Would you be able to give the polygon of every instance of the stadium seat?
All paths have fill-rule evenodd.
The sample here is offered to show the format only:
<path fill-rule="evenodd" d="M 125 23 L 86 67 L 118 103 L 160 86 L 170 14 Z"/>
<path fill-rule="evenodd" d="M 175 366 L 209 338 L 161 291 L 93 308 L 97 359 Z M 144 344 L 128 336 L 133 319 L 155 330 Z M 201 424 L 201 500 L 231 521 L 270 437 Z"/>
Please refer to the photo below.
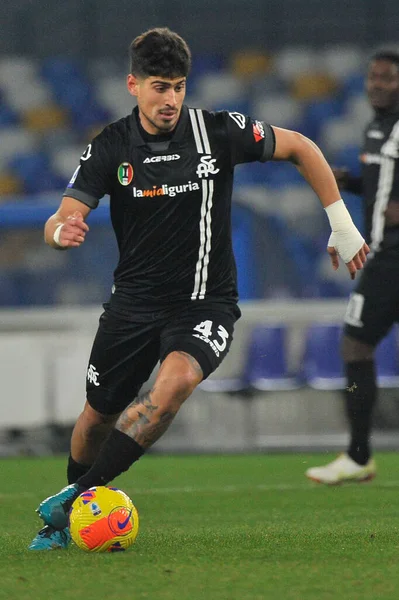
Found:
<path fill-rule="evenodd" d="M 379 387 L 386 388 L 395 388 L 399 386 L 399 358 L 398 335 L 398 329 L 395 325 L 386 336 L 382 340 L 376 348 L 375 358 L 378 382 Z"/>
<path fill-rule="evenodd" d="M 295 375 L 290 373 L 288 368 L 287 351 L 287 329 L 285 325 L 279 324 L 257 325 L 253 330 L 250 339 L 247 358 L 246 377 L 250 386 L 255 389 L 264 391 L 281 390 L 291 390 L 299 387 L 299 382 Z"/>
<path fill-rule="evenodd" d="M 267 171 L 264 164 L 257 162 L 247 163 L 238 165 L 235 169 L 234 174 L 234 179 L 235 185 L 265 185 L 267 178 Z"/>
<path fill-rule="evenodd" d="M 22 118 L 22 125 L 31 131 L 42 133 L 48 130 L 60 129 L 66 125 L 68 120 L 67 114 L 65 110 L 55 105 L 46 105 L 48 106 L 36 108 L 30 108 L 23 113 Z"/>
<path fill-rule="evenodd" d="M 373 117 L 373 113 L 372 109 L 368 100 L 364 93 L 354 95 L 349 98 L 346 103 L 346 112 L 348 117 L 356 123 L 358 123 L 364 128 L 366 123 L 370 121 Z"/>
<path fill-rule="evenodd" d="M 265 185 L 269 186 L 271 188 L 283 188 L 286 186 L 301 184 L 303 185 L 304 180 L 302 176 L 296 168 L 291 164 L 287 162 L 267 162 L 269 163 L 259 165 L 262 167 L 262 179 Z"/>
<path fill-rule="evenodd" d="M 274 63 L 275 69 L 279 76 L 286 81 L 290 81 L 299 74 L 310 73 L 317 70 L 318 62 L 318 54 L 311 48 L 304 46 L 285 46 L 274 55 Z"/>
<path fill-rule="evenodd" d="M 363 53 L 359 47 L 351 45 L 343 45 L 338 45 L 326 46 L 320 54 L 320 65 L 324 72 L 326 72 L 336 78 L 340 82 L 364 69 L 365 61 Z"/>
<path fill-rule="evenodd" d="M 352 144 L 348 144 L 343 147 L 334 155 L 332 159 L 335 166 L 339 167 L 343 167 L 348 169 L 352 175 L 360 176 L 361 171 L 360 154 L 360 149 L 359 145 Z"/>
<path fill-rule="evenodd" d="M 341 93 L 344 99 L 346 100 L 354 95 L 364 94 L 365 90 L 365 77 L 363 72 L 359 72 L 347 76 L 341 83 Z"/>
<path fill-rule="evenodd" d="M 225 71 L 226 67 L 226 58 L 224 54 L 215 52 L 202 52 L 198 53 L 195 53 L 192 58 L 192 63 L 189 77 L 187 83 L 187 93 L 196 95 L 201 93 L 199 80 L 204 74 L 211 73 L 216 73 Z"/>
<path fill-rule="evenodd" d="M 59 83 L 74 80 L 82 80 L 86 77 L 84 71 L 79 61 L 66 57 L 58 56 L 60 57 L 48 57 L 42 60 L 39 70 L 40 75 L 52 86 Z"/>
<path fill-rule="evenodd" d="M 219 106 L 223 103 L 241 102 L 246 100 L 246 90 L 239 78 L 232 74 L 226 71 L 222 71 L 217 73 L 205 73 L 199 76 L 197 84 L 198 91 L 204 107 L 211 108 L 215 106 Z"/>
<path fill-rule="evenodd" d="M 79 131 L 89 130 L 97 126 L 101 125 L 101 128 L 105 127 L 111 120 L 111 114 L 107 109 L 100 106 L 94 101 L 92 101 L 87 105 L 83 105 L 75 108 L 72 112 L 71 120 L 75 128 Z"/>
<path fill-rule="evenodd" d="M 40 79 L 32 79 L 30 80 L 26 80 L 16 81 L 14 85 L 10 86 L 7 91 L 7 99 L 9 104 L 18 112 L 23 112 L 30 109 L 37 109 L 52 104 L 52 94 L 48 85 Z M 27 89 L 29 89 L 29 93 L 25 93 Z"/>
<path fill-rule="evenodd" d="M 1 129 L 0 160 L 0 171 L 4 170 L 7 166 L 10 160 L 16 155 L 20 153 L 31 152 L 37 149 L 38 144 L 36 136 L 31 132 L 19 127 L 9 127 Z"/>
<path fill-rule="evenodd" d="M 55 150 L 52 155 L 52 164 L 54 171 L 68 181 L 70 180 L 79 163 L 80 157 L 84 149 L 81 145 L 76 145 L 72 144 Z"/>
<path fill-rule="evenodd" d="M 299 102 L 289 97 L 285 94 L 271 94 L 266 97 L 259 97 L 254 99 L 252 107 L 252 113 L 257 119 L 264 120 L 273 125 L 281 127 L 292 127 L 296 129 L 298 123 L 301 119 L 302 110 Z"/>
<path fill-rule="evenodd" d="M 276 207 L 276 212 L 282 216 L 289 227 L 298 234 L 311 239 L 318 235 L 325 230 L 326 222 L 324 211 L 321 209 L 319 200 L 312 190 L 302 180 L 300 183 L 294 183 L 285 185 L 280 192 L 280 200 Z"/>
<path fill-rule="evenodd" d="M 301 73 L 294 77 L 291 86 L 292 97 L 299 101 L 308 101 L 314 99 L 322 99 L 330 97 L 337 91 L 338 83 L 333 77 L 327 74 L 315 72 L 317 73 Z"/>
<path fill-rule="evenodd" d="M 364 123 L 362 124 L 345 115 L 345 116 L 333 118 L 327 121 L 321 129 L 319 142 L 322 150 L 325 153 L 330 157 L 335 155 L 343 146 L 352 145 L 360 145 L 362 139 L 364 127 Z"/>
<path fill-rule="evenodd" d="M 135 100 L 129 93 L 126 86 L 126 80 L 122 77 L 106 76 L 96 80 L 96 97 L 99 103 L 107 109 L 109 110 L 114 120 L 118 119 L 130 114 L 135 104 Z"/>
<path fill-rule="evenodd" d="M 245 79 L 253 79 L 257 77 L 262 77 L 271 71 L 272 63 L 272 57 L 262 52 L 251 50 L 239 50 L 234 53 L 231 58 L 231 71 L 238 77 Z"/>
<path fill-rule="evenodd" d="M 331 98 L 320 99 L 308 102 L 304 105 L 303 116 L 304 133 L 313 140 L 317 141 L 322 127 L 329 119 L 343 114 L 344 104 L 339 98 L 335 97 Z"/>
<path fill-rule="evenodd" d="M 52 190 L 60 190 L 64 188 L 67 182 L 61 177 L 52 171 L 51 165 L 48 156 L 41 151 L 36 153 L 23 153 L 15 155 L 12 160 L 9 161 L 8 166 L 11 172 L 17 176 L 23 183 L 25 193 L 32 194 Z"/>
<path fill-rule="evenodd" d="M 305 343 L 304 352 L 301 369 L 301 375 L 305 383 L 312 388 L 322 390 L 337 390 L 344 389 L 346 384 L 343 369 L 343 365 L 340 353 L 340 348 L 342 325 L 331 323 L 317 323 L 308 327 L 305 336 Z"/>
<path fill-rule="evenodd" d="M 8 172 L 0 172 L 0 202 L 2 196 L 8 196 L 12 195 L 19 194 L 23 191 L 23 185 L 21 181 L 17 177 L 12 174 Z"/>
<path fill-rule="evenodd" d="M 14 110 L 9 106 L 1 101 L 0 97 L 0 128 L 16 125 L 18 122 L 19 118 L 15 110 Z"/>

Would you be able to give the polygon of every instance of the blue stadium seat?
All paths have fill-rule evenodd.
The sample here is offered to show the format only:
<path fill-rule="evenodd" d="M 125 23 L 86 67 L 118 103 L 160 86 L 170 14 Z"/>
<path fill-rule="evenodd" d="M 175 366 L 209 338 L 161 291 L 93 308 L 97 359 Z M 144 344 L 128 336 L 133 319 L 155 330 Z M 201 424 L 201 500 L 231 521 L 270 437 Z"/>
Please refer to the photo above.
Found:
<path fill-rule="evenodd" d="M 295 375 L 289 372 L 287 357 L 287 329 L 285 325 L 279 324 L 272 324 L 268 325 L 260 325 L 255 327 L 251 335 L 248 353 L 246 371 L 246 378 L 250 386 L 256 389 L 265 391 L 280 390 L 291 390 L 299 387 L 299 380 Z"/>
<path fill-rule="evenodd" d="M 197 81 L 203 74 L 221 71 L 225 69 L 226 65 L 226 57 L 224 54 L 214 53 L 205 53 L 196 53 L 192 58 L 192 63 L 190 72 L 190 76 L 187 81 L 187 93 L 190 94 L 199 92 L 201 90 L 197 90 Z"/>
<path fill-rule="evenodd" d="M 268 172 L 265 165 L 261 163 L 257 162 L 248 163 L 237 165 L 234 171 L 234 182 L 235 186 L 242 185 L 265 185 Z"/>
<path fill-rule="evenodd" d="M 8 166 L 12 172 L 16 174 L 23 183 L 25 193 L 32 194 L 54 190 L 61 190 L 65 187 L 67 183 L 64 179 L 53 172 L 49 159 L 46 153 L 42 152 L 33 153 L 27 153 L 15 155 L 13 159 L 9 162 Z"/>
<path fill-rule="evenodd" d="M 305 383 L 312 388 L 322 390 L 337 390 L 344 389 L 346 384 L 343 368 L 343 363 L 340 354 L 340 346 L 342 330 L 342 325 L 330 323 L 311 324 L 306 332 L 304 353 L 301 370 L 301 374 Z"/>
<path fill-rule="evenodd" d="M 16 155 L 9 161 L 8 166 L 10 169 L 22 179 L 31 176 L 39 176 L 50 168 L 50 163 L 49 158 L 45 152 L 26 152 L 24 153 L 20 153 Z"/>
<path fill-rule="evenodd" d="M 73 80 L 82 79 L 85 77 L 84 70 L 78 61 L 67 57 L 63 57 L 49 57 L 42 60 L 40 67 L 40 74 L 47 82 L 51 84 L 69 81 Z"/>
<path fill-rule="evenodd" d="M 345 100 L 352 96 L 364 93 L 365 89 L 365 78 L 363 73 L 360 72 L 349 75 L 343 82 L 341 88 L 342 95 Z"/>
<path fill-rule="evenodd" d="M 15 125 L 20 121 L 16 113 L 7 105 L 0 101 L 0 127 Z"/>
<path fill-rule="evenodd" d="M 395 388 L 399 386 L 399 358 L 398 335 L 398 330 L 397 326 L 394 326 L 378 345 L 376 349 L 375 356 L 378 384 L 381 388 Z"/>
<path fill-rule="evenodd" d="M 343 363 L 340 353 L 340 347 L 342 331 L 342 326 L 337 324 L 314 324 L 308 328 L 305 344 L 305 353 L 302 368 L 302 377 L 309 386 L 316 389 L 336 390 L 345 388 L 346 382 L 344 375 Z M 399 359 L 398 330 L 395 325 L 383 339 L 376 348 L 375 358 L 378 386 L 384 388 L 396 388 L 399 384 Z"/>
<path fill-rule="evenodd" d="M 288 163 L 282 162 L 269 162 L 265 164 L 257 163 L 262 169 L 262 178 L 265 185 L 276 188 L 282 187 L 299 183 L 303 184 L 304 180 L 302 176 L 294 166 Z"/>
<path fill-rule="evenodd" d="M 72 111 L 72 121 L 75 127 L 80 130 L 88 129 L 100 124 L 105 125 L 112 120 L 111 114 L 108 110 L 97 105 L 95 101 L 89 102 L 91 104 L 79 106 Z"/>
<path fill-rule="evenodd" d="M 360 149 L 358 145 L 346 145 L 341 149 L 337 152 L 333 158 L 334 165 L 338 167 L 344 167 L 348 169 L 352 175 L 356 176 L 360 176 L 361 172 L 361 169 L 359 157 L 360 153 Z"/>
<path fill-rule="evenodd" d="M 303 118 L 303 133 L 315 141 L 318 140 L 321 129 L 326 121 L 333 117 L 342 115 L 344 111 L 344 103 L 338 98 L 329 98 L 310 102 L 304 107 Z"/>

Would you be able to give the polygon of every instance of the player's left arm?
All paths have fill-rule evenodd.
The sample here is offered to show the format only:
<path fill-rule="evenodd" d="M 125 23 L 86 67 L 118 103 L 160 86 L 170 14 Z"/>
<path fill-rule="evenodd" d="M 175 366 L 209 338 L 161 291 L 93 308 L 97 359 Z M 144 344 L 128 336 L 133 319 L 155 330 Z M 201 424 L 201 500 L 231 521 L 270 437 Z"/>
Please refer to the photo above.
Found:
<path fill-rule="evenodd" d="M 316 144 L 308 138 L 297 132 L 272 126 L 275 137 L 275 147 L 273 159 L 279 161 L 286 160 L 294 164 L 318 196 L 322 205 L 325 209 L 331 225 L 332 231 L 328 244 L 328 252 L 331 258 L 332 265 L 335 270 L 339 267 L 338 254 L 346 264 L 353 280 L 357 270 L 361 269 L 366 260 L 366 256 L 369 252 L 369 247 L 354 224 L 348 211 L 341 197 L 335 177 L 323 154 Z"/>

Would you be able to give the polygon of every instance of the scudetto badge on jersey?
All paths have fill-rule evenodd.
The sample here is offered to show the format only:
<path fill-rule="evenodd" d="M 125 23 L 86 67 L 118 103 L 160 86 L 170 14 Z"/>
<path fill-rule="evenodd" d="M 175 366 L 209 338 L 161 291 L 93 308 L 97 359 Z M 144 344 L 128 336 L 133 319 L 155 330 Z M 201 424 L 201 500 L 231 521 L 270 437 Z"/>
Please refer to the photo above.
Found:
<path fill-rule="evenodd" d="M 134 173 L 133 168 L 131 164 L 127 162 L 122 162 L 124 163 L 121 163 L 118 169 L 118 179 L 121 185 L 126 186 L 130 184 L 133 179 L 133 175 Z"/>

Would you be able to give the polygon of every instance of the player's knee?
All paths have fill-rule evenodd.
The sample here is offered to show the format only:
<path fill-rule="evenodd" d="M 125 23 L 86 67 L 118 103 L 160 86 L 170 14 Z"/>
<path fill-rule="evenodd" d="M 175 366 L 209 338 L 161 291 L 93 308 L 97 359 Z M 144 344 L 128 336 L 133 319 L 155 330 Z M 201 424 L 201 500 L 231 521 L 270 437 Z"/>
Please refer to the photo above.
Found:
<path fill-rule="evenodd" d="M 169 409 L 178 409 L 181 404 L 189 397 L 198 384 L 198 379 L 189 368 L 184 368 L 173 374 L 165 374 L 158 379 L 153 387 L 160 392 L 158 393 L 162 396 L 163 404 L 167 404 Z"/>
<path fill-rule="evenodd" d="M 374 354 L 374 347 L 371 345 L 365 343 L 349 336 L 345 335 L 342 340 L 341 350 L 342 358 L 345 363 L 363 361 L 373 360 Z"/>
<path fill-rule="evenodd" d="M 89 428 L 90 427 L 104 427 L 108 426 L 112 427 L 116 421 L 119 415 L 119 413 L 115 415 L 104 414 L 94 409 L 87 401 L 82 412 L 82 417 Z"/>

